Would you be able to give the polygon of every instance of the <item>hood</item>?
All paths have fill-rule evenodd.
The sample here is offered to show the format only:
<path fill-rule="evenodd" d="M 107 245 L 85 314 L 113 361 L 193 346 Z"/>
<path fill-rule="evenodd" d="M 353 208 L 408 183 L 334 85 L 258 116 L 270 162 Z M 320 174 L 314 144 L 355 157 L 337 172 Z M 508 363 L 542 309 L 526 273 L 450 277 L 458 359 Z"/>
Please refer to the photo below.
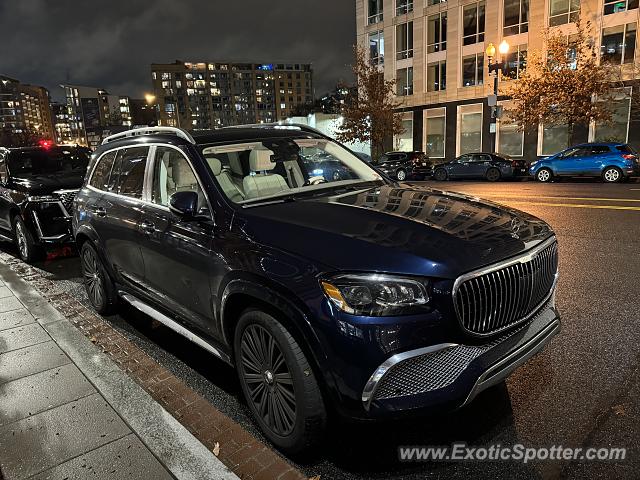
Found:
<path fill-rule="evenodd" d="M 57 190 L 66 189 L 80 189 L 83 182 L 84 175 L 73 174 L 71 175 L 56 174 L 47 176 L 31 176 L 23 178 L 15 177 L 12 178 L 12 186 L 17 190 L 23 191 L 32 194 L 49 194 Z"/>
<path fill-rule="evenodd" d="M 554 233 L 545 222 L 523 212 L 465 195 L 406 185 L 396 186 L 389 185 L 352 193 L 259 206 L 243 211 L 246 222 L 243 230 L 257 242 L 317 261 L 326 267 L 344 271 L 367 271 L 427 275 L 443 278 L 455 278 L 461 274 L 514 256 L 533 247 Z"/>

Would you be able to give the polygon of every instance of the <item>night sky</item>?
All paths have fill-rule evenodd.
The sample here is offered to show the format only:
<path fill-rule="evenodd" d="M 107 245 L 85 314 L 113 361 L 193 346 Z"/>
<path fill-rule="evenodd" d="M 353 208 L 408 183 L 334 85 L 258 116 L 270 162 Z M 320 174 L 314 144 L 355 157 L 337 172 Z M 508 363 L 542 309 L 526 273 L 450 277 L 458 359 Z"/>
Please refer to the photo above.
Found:
<path fill-rule="evenodd" d="M 150 63 L 171 63 L 177 59 L 185 61 L 313 63 L 316 95 L 321 95 L 332 88 L 340 79 L 350 80 L 351 47 L 355 42 L 355 3 L 351 0 L 160 0 L 143 2 L 134 0 L 111 0 L 98 2 L 90 0 L 0 0 L 0 73 L 31 84 L 42 85 L 49 88 L 54 99 L 61 100 L 64 94 L 58 84 L 65 83 L 102 87 L 111 93 L 141 98 L 150 88 Z"/>

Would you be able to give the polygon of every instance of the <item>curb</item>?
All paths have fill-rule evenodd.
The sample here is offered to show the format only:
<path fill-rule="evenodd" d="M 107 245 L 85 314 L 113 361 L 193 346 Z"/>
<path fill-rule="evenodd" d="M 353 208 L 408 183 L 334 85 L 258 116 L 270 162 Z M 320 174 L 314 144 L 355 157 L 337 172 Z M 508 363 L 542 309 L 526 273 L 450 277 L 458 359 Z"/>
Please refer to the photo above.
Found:
<path fill-rule="evenodd" d="M 256 438 L 224 414 L 110 325 L 108 321 L 91 311 L 70 294 L 59 290 L 54 282 L 43 277 L 37 270 L 8 254 L 0 251 L 0 270 L 9 270 L 18 280 L 26 282 L 38 291 L 42 296 L 31 304 L 49 314 L 55 312 L 56 320 L 45 325 L 51 336 L 57 335 L 63 339 L 67 336 L 82 334 L 94 344 L 89 346 L 107 354 L 112 361 L 113 369 L 104 369 L 98 380 L 110 389 L 115 383 L 111 376 L 123 376 L 143 394 L 150 397 L 156 406 L 161 405 L 160 410 L 180 428 L 185 429 L 223 464 L 242 479 L 266 480 L 307 480 L 306 476 L 271 448 Z M 123 415 L 144 415 L 149 412 L 128 412 L 127 395 L 114 395 L 114 410 L 124 409 Z M 143 419 L 140 425 L 131 425 L 147 444 L 142 434 L 147 434 L 152 442 L 159 433 L 146 427 Z M 85 372 L 83 362 L 78 359 L 78 365 L 93 382 L 90 372 Z M 198 478 L 229 478 L 222 476 L 202 476 Z M 151 445 L 146 445 L 155 453 Z M 163 453 L 157 453 L 161 459 Z"/>

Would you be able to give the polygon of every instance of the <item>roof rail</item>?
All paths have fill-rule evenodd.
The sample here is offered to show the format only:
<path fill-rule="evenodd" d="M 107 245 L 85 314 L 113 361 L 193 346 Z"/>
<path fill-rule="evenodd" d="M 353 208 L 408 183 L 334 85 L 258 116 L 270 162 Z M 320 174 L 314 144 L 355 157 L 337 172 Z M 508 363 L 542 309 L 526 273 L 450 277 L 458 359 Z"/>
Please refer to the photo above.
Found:
<path fill-rule="evenodd" d="M 111 142 L 129 137 L 133 137 L 146 135 L 163 134 L 168 134 L 177 136 L 184 139 L 193 144 L 196 143 L 192 136 L 184 130 L 174 127 L 163 127 L 160 126 L 156 127 L 146 127 L 136 128 L 108 136 L 102 142 L 103 145 Z"/>
<path fill-rule="evenodd" d="M 315 128 L 305 124 L 296 123 L 276 122 L 267 123 L 249 124 L 229 126 L 224 128 L 265 128 L 298 130 L 310 133 L 315 133 L 325 137 L 329 138 L 326 134 Z"/>

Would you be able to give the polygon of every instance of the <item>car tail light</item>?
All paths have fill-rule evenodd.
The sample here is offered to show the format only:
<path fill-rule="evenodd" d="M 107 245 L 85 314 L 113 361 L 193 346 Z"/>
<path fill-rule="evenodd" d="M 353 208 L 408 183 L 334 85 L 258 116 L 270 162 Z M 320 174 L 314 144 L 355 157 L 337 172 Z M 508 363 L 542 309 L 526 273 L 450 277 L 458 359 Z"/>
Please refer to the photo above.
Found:
<path fill-rule="evenodd" d="M 621 156 L 625 159 L 630 160 L 634 160 L 638 157 L 636 155 L 630 154 L 624 154 Z"/>

